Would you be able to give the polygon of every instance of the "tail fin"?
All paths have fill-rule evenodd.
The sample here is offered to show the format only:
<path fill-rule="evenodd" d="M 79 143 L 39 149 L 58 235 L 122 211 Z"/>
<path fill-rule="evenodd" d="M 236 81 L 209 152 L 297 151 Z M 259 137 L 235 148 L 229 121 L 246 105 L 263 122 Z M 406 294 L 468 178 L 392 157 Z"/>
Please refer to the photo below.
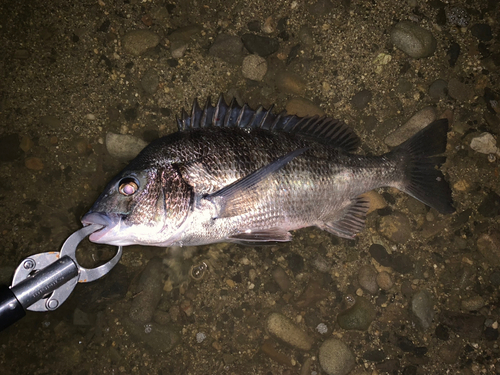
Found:
<path fill-rule="evenodd" d="M 435 156 L 445 152 L 447 143 L 448 119 L 441 119 L 433 122 L 406 141 L 398 146 L 387 155 L 399 158 L 403 160 L 405 171 L 405 178 L 400 188 L 405 192 L 429 206 L 444 214 L 449 214 L 454 212 L 451 190 L 442 173 L 438 168 L 445 162 L 446 157 L 442 156 Z"/>

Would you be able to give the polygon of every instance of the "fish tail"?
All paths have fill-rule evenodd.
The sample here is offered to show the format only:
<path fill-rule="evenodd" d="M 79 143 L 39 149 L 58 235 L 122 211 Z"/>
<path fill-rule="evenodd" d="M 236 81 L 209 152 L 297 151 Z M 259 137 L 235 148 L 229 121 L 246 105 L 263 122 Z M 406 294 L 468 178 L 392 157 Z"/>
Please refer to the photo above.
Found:
<path fill-rule="evenodd" d="M 449 185 L 445 179 L 443 173 L 438 169 L 446 160 L 446 156 L 438 156 L 445 152 L 447 143 L 448 119 L 441 119 L 433 122 L 406 141 L 398 146 L 387 155 L 389 157 L 395 157 L 403 163 L 400 164 L 404 170 L 403 182 L 400 181 L 397 187 L 420 201 L 444 214 L 449 214 L 454 212 L 451 190 Z"/>

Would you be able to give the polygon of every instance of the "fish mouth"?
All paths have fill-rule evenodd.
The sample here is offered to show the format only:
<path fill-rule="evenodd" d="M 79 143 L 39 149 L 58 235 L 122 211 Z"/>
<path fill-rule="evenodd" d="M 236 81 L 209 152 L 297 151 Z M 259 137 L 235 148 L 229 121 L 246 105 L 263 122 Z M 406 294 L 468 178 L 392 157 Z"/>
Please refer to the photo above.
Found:
<path fill-rule="evenodd" d="M 94 232 L 89 236 L 89 240 L 96 243 L 104 243 L 103 237 L 113 229 L 119 222 L 119 216 L 111 217 L 107 214 L 98 212 L 91 212 L 86 214 L 82 217 L 81 221 L 84 226 L 95 224 L 102 225 L 103 227 Z"/>

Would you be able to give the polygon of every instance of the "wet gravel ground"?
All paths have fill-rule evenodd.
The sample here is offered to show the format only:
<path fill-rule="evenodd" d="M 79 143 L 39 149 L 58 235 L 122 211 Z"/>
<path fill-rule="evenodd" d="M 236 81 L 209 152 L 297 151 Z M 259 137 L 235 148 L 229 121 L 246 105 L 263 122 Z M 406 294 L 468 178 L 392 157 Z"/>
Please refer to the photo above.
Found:
<path fill-rule="evenodd" d="M 77 287 L 72 296 L 56 312 L 31 314 L 0 334 L 0 366 L 2 374 L 486 374 L 500 373 L 499 331 L 500 311 L 500 198 L 498 137 L 500 133 L 500 9 L 497 1 L 384 0 L 254 1 L 68 1 L 0 2 L 0 190 L 2 250 L 0 254 L 0 282 L 6 285 L 19 262 L 30 254 L 58 250 L 65 238 L 81 227 L 79 220 L 106 184 L 143 143 L 176 130 L 175 117 L 195 99 L 216 98 L 220 93 L 252 106 L 263 105 L 299 114 L 325 114 L 345 120 L 362 137 L 361 153 L 381 154 L 408 137 L 414 127 L 443 116 L 450 120 L 448 161 L 443 168 L 453 190 L 456 214 L 443 215 L 391 188 L 370 193 L 373 210 L 368 216 L 367 228 L 352 242 L 315 229 L 297 230 L 291 243 L 261 247 L 226 244 L 170 250 L 128 246 L 120 264 L 104 279 Z M 112 257 L 113 248 L 84 243 L 79 252 L 81 264 L 91 267 Z"/>

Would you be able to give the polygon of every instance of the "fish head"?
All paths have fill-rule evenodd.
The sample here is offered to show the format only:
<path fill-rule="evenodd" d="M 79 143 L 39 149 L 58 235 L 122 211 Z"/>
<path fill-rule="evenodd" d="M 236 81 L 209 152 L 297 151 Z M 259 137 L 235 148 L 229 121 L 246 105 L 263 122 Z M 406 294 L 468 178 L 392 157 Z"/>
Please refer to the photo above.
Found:
<path fill-rule="evenodd" d="M 89 211 L 82 218 L 83 225 L 98 224 L 103 225 L 103 228 L 91 234 L 89 238 L 92 242 L 118 246 L 139 245 L 167 246 L 176 239 L 180 229 L 188 214 L 191 203 L 191 189 L 172 165 L 155 168 L 141 169 L 134 169 L 126 168 L 121 172 L 110 182 Z"/>

